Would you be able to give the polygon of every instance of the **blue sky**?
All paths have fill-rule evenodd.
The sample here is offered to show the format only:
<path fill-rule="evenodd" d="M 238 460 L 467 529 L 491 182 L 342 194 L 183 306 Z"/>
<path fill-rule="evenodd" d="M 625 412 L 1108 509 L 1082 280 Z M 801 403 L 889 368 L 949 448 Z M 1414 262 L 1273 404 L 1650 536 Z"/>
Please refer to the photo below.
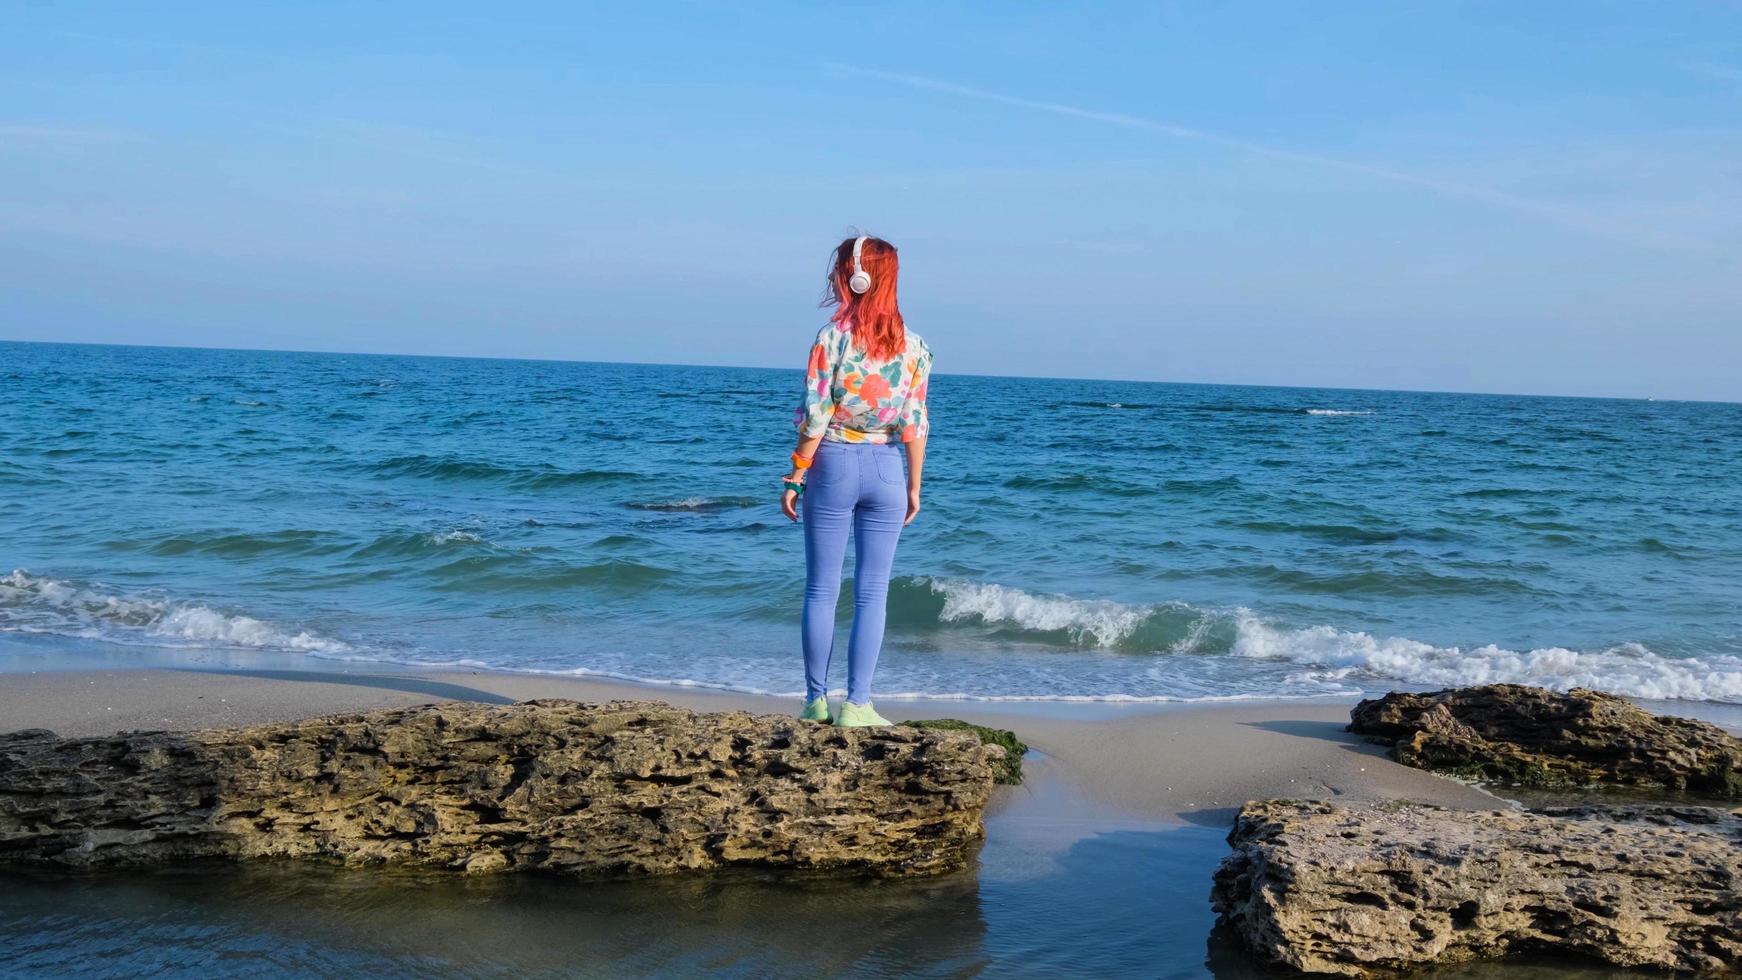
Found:
<path fill-rule="evenodd" d="M 0 4 L 0 338 L 795 366 L 822 315 L 816 308 L 827 249 L 855 225 L 889 237 L 903 249 L 903 307 L 950 372 L 1742 400 L 1742 4 L 1730 2 L 999 4 L 409 4 Z"/>

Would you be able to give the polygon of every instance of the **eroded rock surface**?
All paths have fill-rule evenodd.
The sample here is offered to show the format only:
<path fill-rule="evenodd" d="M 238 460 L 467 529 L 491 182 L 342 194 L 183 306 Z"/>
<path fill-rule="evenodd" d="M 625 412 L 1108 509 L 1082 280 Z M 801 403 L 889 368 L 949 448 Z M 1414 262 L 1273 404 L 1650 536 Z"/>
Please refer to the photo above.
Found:
<path fill-rule="evenodd" d="M 995 771 L 995 782 L 1008 785 L 1020 785 L 1023 781 L 1023 758 L 1029 747 L 1011 730 L 979 725 L 956 719 L 902 720 L 901 726 L 924 729 L 964 731 L 974 733 L 983 744 L 994 745 L 1002 750 L 1003 756 Z"/>
<path fill-rule="evenodd" d="M 1372 977 L 1434 963 L 1563 952 L 1623 966 L 1701 972 L 1742 971 L 1742 841 L 1737 814 L 1714 809 L 1671 807 L 1578 807 L 1543 813 L 1445 810 L 1422 806 L 1354 808 L 1314 802 L 1268 801 L 1245 804 L 1228 839 L 1233 850 L 1216 874 L 1211 900 L 1222 921 L 1246 947 L 1264 959 L 1303 971 Z"/>
<path fill-rule="evenodd" d="M 474 872 L 534 869 L 587 874 L 655 874 L 744 865 L 853 870 L 888 876 L 936 874 L 962 865 L 983 833 L 981 817 L 1002 752 L 968 733 L 895 728 L 844 729 L 740 712 L 705 714 L 654 702 L 583 703 L 544 699 L 509 706 L 451 703 L 232 730 L 124 733 L 113 737 L 60 739 L 39 730 L 0 735 L 0 862 L 79 866 L 138 864 L 198 857 L 301 857 L 440 865 Z"/>
<path fill-rule="evenodd" d="M 1707 722 L 1652 714 L 1621 698 L 1581 688 L 1565 693 L 1518 685 L 1488 685 L 1422 694 L 1396 693 L 1360 702 L 1353 711 L 1350 731 L 1391 742 L 1393 757 L 1403 764 L 1475 778 L 1533 786 L 1612 784 L 1685 791 L 1727 800 L 1742 799 L 1742 740 Z"/>

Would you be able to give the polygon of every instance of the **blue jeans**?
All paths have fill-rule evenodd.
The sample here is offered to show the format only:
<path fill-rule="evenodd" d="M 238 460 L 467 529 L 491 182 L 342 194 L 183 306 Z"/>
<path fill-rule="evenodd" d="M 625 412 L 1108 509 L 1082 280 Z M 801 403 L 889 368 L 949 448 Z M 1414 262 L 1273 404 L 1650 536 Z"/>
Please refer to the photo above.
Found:
<path fill-rule="evenodd" d="M 854 614 L 848 649 L 848 700 L 862 705 L 870 702 L 870 688 L 885 628 L 887 592 L 894 556 L 906 515 L 905 454 L 898 444 L 824 442 L 818 448 L 802 499 L 807 571 L 802 623 L 807 700 L 826 695 L 828 670 L 833 654 L 835 614 L 849 530 L 855 543 Z"/>

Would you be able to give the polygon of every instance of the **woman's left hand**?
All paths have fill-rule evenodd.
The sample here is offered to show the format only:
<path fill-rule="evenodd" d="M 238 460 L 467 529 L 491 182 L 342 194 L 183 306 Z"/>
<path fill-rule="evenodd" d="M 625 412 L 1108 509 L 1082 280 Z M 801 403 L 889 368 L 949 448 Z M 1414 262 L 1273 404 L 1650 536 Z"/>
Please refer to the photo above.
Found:
<path fill-rule="evenodd" d="M 795 522 L 799 519 L 796 508 L 798 495 L 795 491 L 787 489 L 782 492 L 781 503 L 781 510 L 791 521 Z"/>

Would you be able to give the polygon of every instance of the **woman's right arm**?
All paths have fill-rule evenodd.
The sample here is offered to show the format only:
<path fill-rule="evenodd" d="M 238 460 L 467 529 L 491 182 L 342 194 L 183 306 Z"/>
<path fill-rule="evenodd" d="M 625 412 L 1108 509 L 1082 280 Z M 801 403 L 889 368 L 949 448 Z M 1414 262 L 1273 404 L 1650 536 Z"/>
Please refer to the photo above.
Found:
<path fill-rule="evenodd" d="M 813 458 L 836 408 L 832 400 L 833 368 L 831 356 L 823 335 L 819 335 L 810 352 L 806 370 L 804 394 L 797 412 L 796 423 L 798 439 L 794 454 L 807 460 Z M 781 510 L 791 521 L 797 521 L 797 492 L 784 488 L 781 498 Z M 806 471 L 795 466 L 786 480 L 796 483 L 804 483 Z"/>
<path fill-rule="evenodd" d="M 822 439 L 822 435 L 808 436 L 801 433 L 793 454 L 804 459 L 813 459 Z M 798 521 L 797 506 L 797 492 L 789 489 L 783 489 L 781 500 L 781 511 L 792 521 Z M 803 484 L 809 468 L 800 469 L 795 466 L 785 480 L 789 482 Z"/>

